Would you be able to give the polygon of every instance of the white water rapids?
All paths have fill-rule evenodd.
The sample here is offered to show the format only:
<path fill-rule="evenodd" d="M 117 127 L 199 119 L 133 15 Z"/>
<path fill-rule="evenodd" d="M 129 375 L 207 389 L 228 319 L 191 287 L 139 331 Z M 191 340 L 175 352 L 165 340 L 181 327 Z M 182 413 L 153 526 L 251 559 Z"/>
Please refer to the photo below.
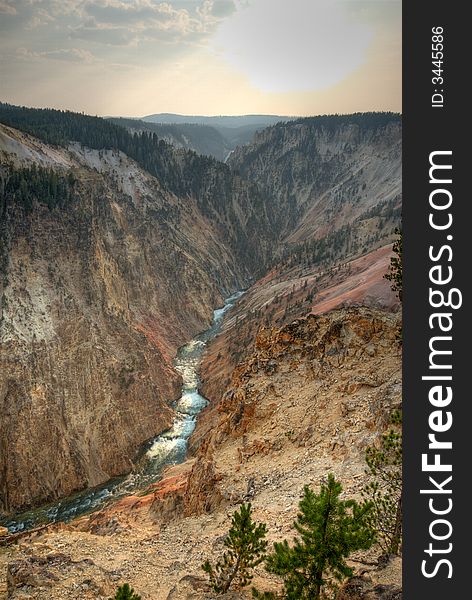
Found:
<path fill-rule="evenodd" d="M 172 427 L 149 442 L 145 451 L 136 463 L 133 472 L 126 476 L 115 478 L 96 488 L 88 489 L 49 505 L 13 517 L 0 520 L 0 524 L 6 527 L 12 532 L 28 529 L 47 522 L 68 521 L 83 514 L 97 510 L 110 501 L 144 489 L 152 483 L 158 481 L 165 466 L 181 462 L 186 458 L 188 440 L 195 428 L 197 415 L 207 404 L 206 399 L 198 392 L 199 380 L 198 370 L 206 343 L 217 335 L 220 330 L 225 314 L 244 292 L 237 292 L 225 300 L 224 307 L 214 310 L 212 326 L 180 349 L 174 362 L 175 369 L 181 374 L 183 382 L 181 397 L 174 403 L 175 415 Z"/>

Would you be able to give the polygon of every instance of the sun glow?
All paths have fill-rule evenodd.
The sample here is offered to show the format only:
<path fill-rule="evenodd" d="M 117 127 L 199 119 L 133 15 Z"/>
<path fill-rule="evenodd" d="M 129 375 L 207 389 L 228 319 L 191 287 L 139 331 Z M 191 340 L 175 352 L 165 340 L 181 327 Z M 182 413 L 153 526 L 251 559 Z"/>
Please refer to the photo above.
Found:
<path fill-rule="evenodd" d="M 345 8 L 346 4 L 325 0 L 253 0 L 250 4 L 241 8 L 221 24 L 213 40 L 214 49 L 234 67 L 246 75 L 255 87 L 265 92 L 283 92 L 319 90 L 335 84 L 347 76 L 366 60 L 366 52 L 374 35 L 368 26 L 353 19 Z"/>

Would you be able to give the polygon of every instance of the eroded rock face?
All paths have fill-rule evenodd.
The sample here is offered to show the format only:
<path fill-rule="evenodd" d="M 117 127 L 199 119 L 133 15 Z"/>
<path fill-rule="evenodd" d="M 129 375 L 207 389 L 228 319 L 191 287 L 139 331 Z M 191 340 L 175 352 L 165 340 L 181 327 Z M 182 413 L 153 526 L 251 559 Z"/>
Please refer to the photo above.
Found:
<path fill-rule="evenodd" d="M 386 116 L 378 126 L 356 123 L 346 118 L 344 123 L 340 122 L 334 127 L 324 126 L 317 117 L 279 124 L 257 133 L 252 143 L 235 149 L 228 160 L 228 164 L 246 178 L 265 188 L 274 199 L 276 216 L 289 243 L 295 243 L 308 239 L 312 236 L 319 237 L 350 222 L 356 228 L 356 220 L 367 210 L 377 204 L 381 195 L 382 201 L 393 207 L 398 205 L 401 195 L 401 120 L 397 115 Z"/>
<path fill-rule="evenodd" d="M 308 471 L 323 477 L 333 464 L 345 474 L 349 473 L 348 489 L 357 492 L 365 472 L 364 451 L 388 425 L 391 411 L 401 406 L 401 359 L 397 338 L 400 316 L 365 307 L 336 310 L 321 316 L 310 315 L 280 328 L 262 328 L 256 338 L 254 351 L 234 369 L 229 386 L 213 410 L 201 416 L 197 429 L 200 441 L 184 499 L 188 514 L 198 514 L 207 510 L 207 502 L 213 509 L 218 501 L 233 504 L 248 500 L 251 474 L 253 493 L 275 484 L 278 476 L 282 482 L 293 464 L 300 465 L 301 455 Z"/>
<path fill-rule="evenodd" d="M 210 324 L 213 307 L 222 302 L 220 289 L 233 289 L 246 279 L 244 271 L 217 231 L 207 235 L 212 226 L 191 198 L 180 199 L 161 188 L 158 182 L 121 153 L 52 149 L 30 137 L 0 126 L 0 151 L 9 139 L 9 154 L 0 154 L 0 176 L 3 160 L 22 167 L 34 163 L 63 172 L 72 172 L 76 180 L 74 194 L 67 206 L 51 208 L 35 202 L 30 211 L 13 202 L 1 207 L 0 319 L 0 511 L 16 511 L 99 484 L 116 475 L 129 471 L 141 444 L 168 427 L 174 417 L 170 405 L 180 392 L 180 378 L 171 366 L 176 349 Z"/>
<path fill-rule="evenodd" d="M 229 315 L 219 336 L 209 344 L 204 354 L 201 368 L 202 392 L 210 401 L 210 406 L 206 411 L 207 416 L 213 410 L 230 384 L 230 377 L 237 364 L 249 358 L 261 327 L 273 323 L 282 326 L 304 317 L 309 313 L 322 314 L 337 309 L 352 306 L 364 306 L 397 313 L 401 304 L 384 276 L 388 272 L 392 250 L 390 244 L 344 264 L 326 273 L 323 267 L 314 269 L 311 273 L 304 267 L 293 269 L 275 269 L 252 286 Z M 196 433 L 190 439 L 190 448 L 193 453 L 206 434 L 201 419 Z M 207 418 L 203 421 L 210 428 L 211 419 Z"/>
<path fill-rule="evenodd" d="M 26 559 L 13 561 L 8 564 L 7 579 L 7 587 L 8 599 L 17 600 L 29 598 L 42 599 L 51 598 L 52 588 L 61 584 L 78 594 L 84 599 L 91 599 L 104 598 L 111 593 L 114 587 L 113 579 L 118 579 L 110 573 L 99 567 L 90 558 L 82 561 L 73 561 L 69 555 L 58 553 L 52 553 L 46 557 L 32 556 Z"/>
<path fill-rule="evenodd" d="M 202 460 L 198 460 L 194 466 L 189 476 L 184 496 L 184 514 L 188 515 L 193 514 L 199 514 L 205 512 L 209 512 L 220 504 L 221 500 L 221 493 L 217 485 L 220 478 L 216 472 L 214 461 L 202 457 Z"/>
<path fill-rule="evenodd" d="M 402 589 L 393 584 L 389 585 L 377 584 L 376 586 L 369 577 L 363 576 L 351 578 L 348 583 L 344 585 L 342 589 L 337 595 L 336 600 L 402 600 Z"/>

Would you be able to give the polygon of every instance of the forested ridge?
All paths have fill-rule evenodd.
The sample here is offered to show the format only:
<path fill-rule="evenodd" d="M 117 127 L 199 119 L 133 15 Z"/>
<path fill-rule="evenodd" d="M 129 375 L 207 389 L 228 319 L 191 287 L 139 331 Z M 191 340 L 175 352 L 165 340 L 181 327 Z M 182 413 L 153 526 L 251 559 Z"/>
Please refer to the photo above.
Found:
<path fill-rule="evenodd" d="M 229 166 L 209 156 L 200 155 L 192 151 L 176 148 L 159 137 L 157 130 L 171 132 L 172 125 L 163 126 L 132 119 L 107 119 L 64 110 L 27 108 L 0 103 L 0 122 L 28 133 L 51 145 L 66 147 L 73 141 L 91 149 L 121 151 L 158 179 L 162 187 L 180 197 L 194 197 L 202 214 L 210 219 L 227 237 L 241 259 L 253 265 L 263 257 L 263 263 L 328 263 L 354 253 L 366 251 L 397 225 L 400 210 L 396 201 L 379 204 L 358 219 L 357 224 L 375 218 L 374 230 L 366 235 L 357 233 L 357 226 L 345 224 L 325 235 L 293 245 L 274 243 L 285 229 L 293 228 L 303 215 L 304 207 L 299 207 L 291 196 L 285 197 L 281 190 L 292 189 L 294 181 L 316 187 L 319 195 L 336 183 L 336 173 L 341 169 L 340 156 L 320 158 L 315 131 L 322 130 L 331 135 L 345 127 L 354 126 L 361 137 L 365 133 L 370 136 L 392 123 L 401 123 L 401 115 L 389 112 L 356 113 L 351 115 L 324 115 L 299 119 L 288 123 L 281 122 L 267 128 L 261 143 L 245 148 L 241 160 Z M 34 199 L 50 208 L 67 206 L 74 185 L 71 180 L 40 168 L 4 173 L 5 184 L 2 193 L 2 206 L 14 201 L 30 211 Z M 337 190 L 327 211 L 331 211 L 333 220 L 343 206 L 366 193 L 354 177 L 353 182 Z M 264 177 L 255 179 L 247 171 L 266 152 L 275 172 L 268 169 Z M 294 135 L 298 145 L 284 143 L 287 135 Z M 285 151 L 281 159 L 271 154 L 276 147 Z M 256 258 L 251 250 L 256 247 L 260 253 Z M 300 125 L 305 133 L 295 134 Z M 205 126 L 189 125 L 196 130 Z"/>
<path fill-rule="evenodd" d="M 158 137 L 155 132 L 129 132 L 126 128 L 101 118 L 68 111 L 19 107 L 7 104 L 0 104 L 0 122 L 30 134 L 51 145 L 66 147 L 73 141 L 91 149 L 120 151 L 136 161 L 147 172 L 158 179 L 163 189 L 183 198 L 190 196 L 195 198 L 200 212 L 211 220 L 228 240 L 243 261 L 250 265 L 256 265 L 267 256 L 271 240 L 274 236 L 271 204 L 255 184 L 243 182 L 223 163 L 211 157 L 199 155 L 193 151 L 177 149 Z M 19 191 L 15 197 L 28 198 L 25 203 L 30 204 L 32 194 Z M 255 256 L 253 251 L 256 241 L 259 255 Z"/>
<path fill-rule="evenodd" d="M 0 102 L 0 122 L 28 133 L 49 144 L 65 147 L 72 141 L 92 149 L 101 149 L 119 150 L 126 154 L 151 174 L 159 178 L 163 186 L 177 194 L 198 194 L 200 190 L 200 183 L 204 179 L 208 169 L 216 167 L 229 173 L 229 168 L 210 157 L 198 155 L 190 150 L 177 152 L 174 147 L 158 137 L 157 133 L 151 131 L 129 132 L 126 127 L 102 118 L 69 111 L 20 107 Z"/>
<path fill-rule="evenodd" d="M 194 123 L 181 123 L 177 124 L 165 123 L 157 123 L 149 122 L 137 119 L 117 117 L 107 117 L 107 120 L 119 126 L 124 127 L 133 132 L 143 132 L 156 133 L 159 138 L 164 139 L 172 144 L 176 144 L 180 147 L 194 150 L 199 154 L 213 157 L 220 160 L 224 159 L 228 153 L 228 145 L 231 143 L 225 139 L 224 135 L 213 126 Z"/>
<path fill-rule="evenodd" d="M 324 128 L 330 131 L 333 131 L 342 126 L 347 125 L 356 125 L 362 130 L 371 129 L 376 130 L 384 127 L 392 122 L 401 122 L 401 116 L 399 113 L 385 112 L 360 112 L 349 114 L 341 114 L 321 115 L 310 117 L 305 117 L 289 122 L 293 125 L 298 125 L 303 124 L 312 127 Z M 286 126 L 286 122 L 280 122 L 271 127 L 278 129 L 282 128 Z"/>
<path fill-rule="evenodd" d="M 0 172 L 0 215 L 5 210 L 5 206 L 10 203 L 15 203 L 23 207 L 27 212 L 31 211 L 34 201 L 46 205 L 51 209 L 57 206 L 64 208 L 72 197 L 76 181 L 72 172 L 63 175 L 52 169 L 46 169 L 33 164 L 30 168 L 8 168 L 2 175 Z"/>

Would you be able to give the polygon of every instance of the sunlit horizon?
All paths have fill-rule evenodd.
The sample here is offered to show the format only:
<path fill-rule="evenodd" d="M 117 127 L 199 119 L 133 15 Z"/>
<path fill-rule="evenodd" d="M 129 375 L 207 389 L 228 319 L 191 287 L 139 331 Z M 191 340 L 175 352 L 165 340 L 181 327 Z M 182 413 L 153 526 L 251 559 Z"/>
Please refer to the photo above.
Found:
<path fill-rule="evenodd" d="M 106 116 L 140 117 L 160 113 L 211 116 L 241 116 L 255 114 L 297 117 L 375 111 L 401 112 L 401 0 L 294 0 L 289 4 L 281 0 L 69 0 L 43 0 L 39 3 L 26 0 L 0 0 L 0 78 L 2 82 L 2 101 L 18 105 L 55 108 Z"/>

